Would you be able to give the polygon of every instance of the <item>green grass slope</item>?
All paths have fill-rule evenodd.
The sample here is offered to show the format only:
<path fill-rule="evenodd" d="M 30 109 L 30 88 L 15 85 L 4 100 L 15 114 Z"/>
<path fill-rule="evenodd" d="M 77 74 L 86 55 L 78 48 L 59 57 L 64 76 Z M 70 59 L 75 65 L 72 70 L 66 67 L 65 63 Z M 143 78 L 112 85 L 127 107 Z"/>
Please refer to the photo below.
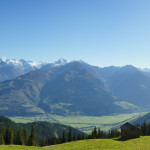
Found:
<path fill-rule="evenodd" d="M 136 138 L 138 139 L 133 139 L 125 141 L 120 141 L 117 139 L 102 139 L 86 140 L 73 142 L 62 144 L 52 146 L 48 147 L 42 147 L 44 148 L 37 147 L 19 146 L 12 145 L 8 146 L 0 146 L 0 150 L 149 150 L 150 148 L 150 136 L 143 136 L 145 137 Z"/>
<path fill-rule="evenodd" d="M 90 140 L 86 140 L 75 142 L 63 144 L 51 146 L 49 149 L 50 150 L 148 150 L 150 149 L 150 145 L 149 140 L 150 140 L 150 136 L 146 136 L 148 137 L 143 137 L 135 139 L 128 140 L 126 141 L 120 141 L 117 139 L 100 139 Z"/>
<path fill-rule="evenodd" d="M 44 148 L 33 146 L 26 146 L 12 145 L 0 145 L 0 150 L 44 150 Z"/>

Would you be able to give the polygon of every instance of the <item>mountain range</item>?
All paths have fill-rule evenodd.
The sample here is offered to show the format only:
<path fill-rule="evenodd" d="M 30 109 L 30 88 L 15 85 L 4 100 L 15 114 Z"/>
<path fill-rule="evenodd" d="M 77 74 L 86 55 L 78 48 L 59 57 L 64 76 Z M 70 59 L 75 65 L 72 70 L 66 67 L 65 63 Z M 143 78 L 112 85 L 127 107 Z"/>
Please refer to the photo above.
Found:
<path fill-rule="evenodd" d="M 54 63 L 42 63 L 25 72 L 20 75 L 14 76 L 9 74 L 13 79 L 6 80 L 0 83 L 0 114 L 7 116 L 17 116 L 36 115 L 46 113 L 54 114 L 59 115 L 81 115 L 98 116 L 119 113 L 129 113 L 139 111 L 150 108 L 150 73 L 144 72 L 133 66 L 129 65 L 122 67 L 117 67 L 113 66 L 101 68 L 99 67 L 90 65 L 82 61 L 73 61 L 69 62 L 62 58 Z M 9 61 L 3 58 L 4 65 L 2 62 L 1 64 L 5 66 Z M 5 67 L 1 67 L 3 73 Z M 28 62 L 31 68 L 31 63 Z M 19 70 L 17 67 L 15 69 Z"/>
<path fill-rule="evenodd" d="M 15 78 L 21 75 L 23 75 L 29 72 L 34 70 L 39 69 L 44 66 L 50 63 L 42 62 L 26 61 L 23 59 L 18 60 L 16 59 L 7 59 L 6 57 L 2 57 L 0 60 L 0 82 L 7 80 L 10 80 Z M 53 62 L 55 63 L 51 63 L 52 66 L 56 66 L 63 65 L 67 63 L 68 63 L 68 61 L 62 58 L 58 59 L 60 60 Z"/>

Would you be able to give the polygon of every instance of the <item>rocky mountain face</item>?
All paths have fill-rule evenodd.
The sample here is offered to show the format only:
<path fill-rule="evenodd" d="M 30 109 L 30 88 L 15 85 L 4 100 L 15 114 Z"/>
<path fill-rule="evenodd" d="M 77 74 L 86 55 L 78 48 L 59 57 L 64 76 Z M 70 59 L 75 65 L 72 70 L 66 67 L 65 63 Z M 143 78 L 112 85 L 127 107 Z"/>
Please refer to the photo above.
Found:
<path fill-rule="evenodd" d="M 2 82 L 8 80 L 14 79 L 19 76 L 22 75 L 23 75 L 29 72 L 34 70 L 39 69 L 44 66 L 48 64 L 51 64 L 52 67 L 56 67 L 67 64 L 68 63 L 70 62 L 68 61 L 63 58 L 61 58 L 53 63 L 36 62 L 32 61 L 26 61 L 22 59 L 19 60 L 15 59 L 8 59 L 4 57 L 3 56 L 0 60 L 0 82 Z"/>
<path fill-rule="evenodd" d="M 117 113 L 127 113 L 132 112 L 139 111 L 146 108 L 150 106 L 150 75 L 132 66 L 118 67 L 114 67 L 114 66 L 102 68 L 96 66 L 92 66 L 82 61 L 75 61 L 69 62 L 62 58 L 54 63 L 46 64 L 37 69 L 31 71 L 12 80 L 8 80 L 0 83 L 0 114 L 7 116 L 17 116 L 36 115 L 44 113 L 47 113 L 59 115 L 85 115 L 96 116 L 112 114 Z"/>
<path fill-rule="evenodd" d="M 105 85 L 101 78 L 96 71 L 90 67 L 84 64 L 79 62 L 74 61 L 61 66 L 53 67 L 52 63 L 45 66 L 38 70 L 32 71 L 13 80 L 7 81 L 0 83 L 0 114 L 9 116 L 18 115 L 33 115 L 37 114 L 48 113 L 60 115 L 70 115 L 75 114 L 86 115 L 90 115 L 94 116 L 110 114 L 114 113 L 133 112 L 139 108 L 135 106 L 126 102 L 121 101 L 111 93 Z M 126 106 L 124 109 L 124 104 Z"/>
<path fill-rule="evenodd" d="M 4 57 L 0 59 L 0 82 L 7 80 L 10 80 L 15 78 L 19 76 L 27 73 L 33 70 L 34 70 L 38 69 L 47 64 L 47 63 L 40 62 L 40 63 L 35 62 L 31 61 L 26 61 L 22 59 L 21 60 L 13 59 L 8 59 Z"/>
<path fill-rule="evenodd" d="M 138 69 L 132 66 L 128 65 L 129 66 L 126 66 L 116 70 L 114 73 L 106 82 L 109 89 L 114 95 L 128 102 L 138 106 L 142 108 L 149 108 L 150 106 L 150 77 L 149 75 L 142 72 Z"/>

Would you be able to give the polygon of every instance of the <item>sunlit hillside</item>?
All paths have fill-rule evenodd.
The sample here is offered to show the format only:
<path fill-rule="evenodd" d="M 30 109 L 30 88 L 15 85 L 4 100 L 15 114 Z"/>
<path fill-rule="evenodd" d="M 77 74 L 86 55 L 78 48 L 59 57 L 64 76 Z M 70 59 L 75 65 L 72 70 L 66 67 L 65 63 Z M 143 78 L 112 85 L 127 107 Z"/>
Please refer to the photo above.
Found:
<path fill-rule="evenodd" d="M 21 146 L 17 146 L 13 145 L 7 146 L 0 146 L 0 150 L 149 150 L 150 148 L 150 136 L 143 136 L 145 137 L 136 138 L 138 139 L 133 139 L 125 141 L 121 141 L 118 139 L 103 139 L 85 140 L 79 141 L 66 143 L 64 144 L 60 144 L 52 146 L 40 148 L 41 147 L 37 147 Z"/>

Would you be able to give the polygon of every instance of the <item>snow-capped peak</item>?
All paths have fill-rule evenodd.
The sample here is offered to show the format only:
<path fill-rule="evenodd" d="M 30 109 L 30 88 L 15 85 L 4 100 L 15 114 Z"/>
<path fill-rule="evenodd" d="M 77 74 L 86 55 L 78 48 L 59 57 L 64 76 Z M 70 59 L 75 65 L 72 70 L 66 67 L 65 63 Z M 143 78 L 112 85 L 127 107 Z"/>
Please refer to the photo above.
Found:
<path fill-rule="evenodd" d="M 0 67 L 7 66 L 18 66 L 16 67 L 21 66 L 22 66 L 19 60 L 15 59 L 7 59 L 6 57 L 2 57 L 0 60 L 0 64 L 3 65 Z"/>
<path fill-rule="evenodd" d="M 29 61 L 28 64 L 33 67 L 40 68 L 44 65 L 48 64 L 47 63 L 41 62 L 35 62 Z"/>
<path fill-rule="evenodd" d="M 83 64 L 86 64 L 86 62 L 84 62 L 84 61 L 80 59 L 81 60 L 77 61 Z"/>
<path fill-rule="evenodd" d="M 7 60 L 7 58 L 6 57 L 2 57 L 0 60 L 2 62 L 6 62 Z"/>
<path fill-rule="evenodd" d="M 17 68 L 25 71 L 25 73 L 28 69 L 28 71 L 40 68 L 48 63 L 38 62 L 30 61 L 26 61 L 23 59 L 18 60 L 16 59 L 7 59 L 6 57 L 2 57 L 0 60 L 0 65 L 1 63 L 0 67 L 10 66 L 17 67 Z"/>
<path fill-rule="evenodd" d="M 57 66 L 64 65 L 70 62 L 65 59 L 61 57 L 61 58 L 56 61 L 55 61 L 54 65 Z"/>

